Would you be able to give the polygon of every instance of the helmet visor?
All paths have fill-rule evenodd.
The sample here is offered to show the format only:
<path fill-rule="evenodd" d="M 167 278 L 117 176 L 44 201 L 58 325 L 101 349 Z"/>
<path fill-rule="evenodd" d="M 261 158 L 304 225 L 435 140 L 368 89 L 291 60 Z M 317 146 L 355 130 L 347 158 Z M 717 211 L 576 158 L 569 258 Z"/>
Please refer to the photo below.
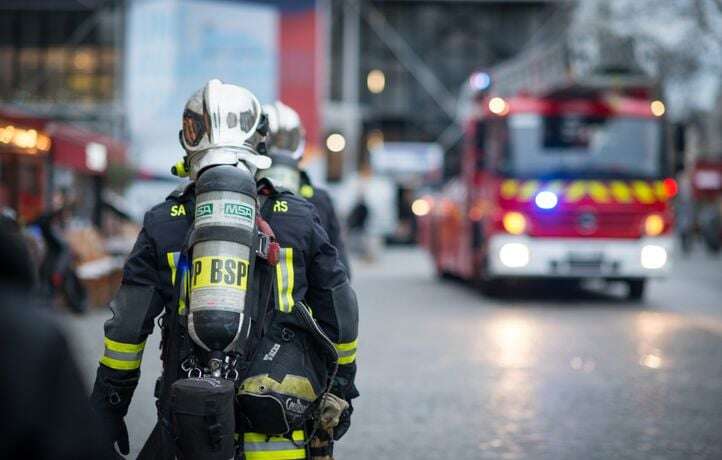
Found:
<path fill-rule="evenodd" d="M 190 146 L 197 146 L 208 132 L 208 124 L 205 116 L 190 110 L 186 109 L 183 114 L 182 131 L 183 138 L 186 144 Z"/>

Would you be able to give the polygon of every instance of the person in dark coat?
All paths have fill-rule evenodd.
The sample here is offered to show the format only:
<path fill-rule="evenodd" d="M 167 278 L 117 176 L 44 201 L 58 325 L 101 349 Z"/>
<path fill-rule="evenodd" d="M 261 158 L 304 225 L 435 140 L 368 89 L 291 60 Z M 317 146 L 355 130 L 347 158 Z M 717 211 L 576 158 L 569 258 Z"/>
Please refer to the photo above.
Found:
<path fill-rule="evenodd" d="M 64 335 L 46 311 L 38 308 L 32 292 L 34 272 L 24 240 L 16 223 L 4 216 L 0 220 L 0 251 L 4 263 L 0 265 L 0 300 L 3 319 L 0 323 L 0 346 L 5 362 L 0 379 L 0 458 L 11 459 L 96 460 L 116 457 L 107 447 L 108 443 L 90 407 L 84 386 Z"/>

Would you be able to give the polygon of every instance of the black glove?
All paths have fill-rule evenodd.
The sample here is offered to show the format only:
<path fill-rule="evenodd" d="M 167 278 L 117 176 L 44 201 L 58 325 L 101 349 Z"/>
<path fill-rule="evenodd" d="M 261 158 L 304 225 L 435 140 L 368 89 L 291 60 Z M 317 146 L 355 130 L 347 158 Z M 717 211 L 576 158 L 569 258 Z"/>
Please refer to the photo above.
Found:
<path fill-rule="evenodd" d="M 333 434 L 334 440 L 338 440 L 342 438 L 346 433 L 350 427 L 351 421 L 351 416 L 353 412 L 353 407 L 350 400 L 349 402 L 349 407 L 345 410 L 342 413 L 339 420 L 339 424 L 333 429 Z"/>
<path fill-rule="evenodd" d="M 104 410 L 98 414 L 104 427 L 114 446 L 117 444 L 118 451 L 124 455 L 129 455 L 129 440 L 127 428 L 123 417 L 108 410 Z"/>
<path fill-rule="evenodd" d="M 113 445 L 117 444 L 119 451 L 125 455 L 129 454 L 129 444 L 128 433 L 124 418 L 126 414 L 139 379 L 139 372 L 130 373 L 113 370 L 100 364 L 91 398 L 91 404 L 101 420 Z"/>

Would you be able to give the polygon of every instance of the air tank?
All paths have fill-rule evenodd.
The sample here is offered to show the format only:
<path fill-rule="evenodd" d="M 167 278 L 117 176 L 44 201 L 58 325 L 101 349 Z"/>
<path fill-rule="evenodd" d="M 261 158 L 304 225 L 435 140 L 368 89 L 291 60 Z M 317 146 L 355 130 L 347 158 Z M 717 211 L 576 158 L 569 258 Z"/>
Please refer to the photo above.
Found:
<path fill-rule="evenodd" d="M 256 254 L 257 234 L 255 222 L 256 204 L 256 183 L 250 171 L 241 164 L 213 166 L 202 171 L 196 181 L 195 219 L 189 241 L 190 267 L 188 328 L 190 336 L 196 344 L 207 351 L 229 351 L 238 345 L 242 346 L 249 333 L 250 323 L 247 294 Z"/>

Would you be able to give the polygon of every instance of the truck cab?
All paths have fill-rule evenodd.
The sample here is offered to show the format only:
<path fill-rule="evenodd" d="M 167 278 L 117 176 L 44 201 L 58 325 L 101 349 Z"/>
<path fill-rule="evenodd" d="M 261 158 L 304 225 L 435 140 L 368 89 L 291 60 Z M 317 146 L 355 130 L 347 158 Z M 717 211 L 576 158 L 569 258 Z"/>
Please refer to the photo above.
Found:
<path fill-rule="evenodd" d="M 644 90 L 622 91 L 605 90 L 581 91 L 577 90 L 541 96 L 522 94 L 506 97 L 489 94 L 477 95 L 464 126 L 464 144 L 461 174 L 449 182 L 420 226 L 425 227 L 423 243 L 430 249 L 437 271 L 491 286 L 516 278 L 598 279 L 627 282 L 631 299 L 641 299 L 647 279 L 665 276 L 669 272 L 674 249 L 672 199 L 678 189 L 671 176 L 673 167 L 665 140 L 664 104 Z"/>

